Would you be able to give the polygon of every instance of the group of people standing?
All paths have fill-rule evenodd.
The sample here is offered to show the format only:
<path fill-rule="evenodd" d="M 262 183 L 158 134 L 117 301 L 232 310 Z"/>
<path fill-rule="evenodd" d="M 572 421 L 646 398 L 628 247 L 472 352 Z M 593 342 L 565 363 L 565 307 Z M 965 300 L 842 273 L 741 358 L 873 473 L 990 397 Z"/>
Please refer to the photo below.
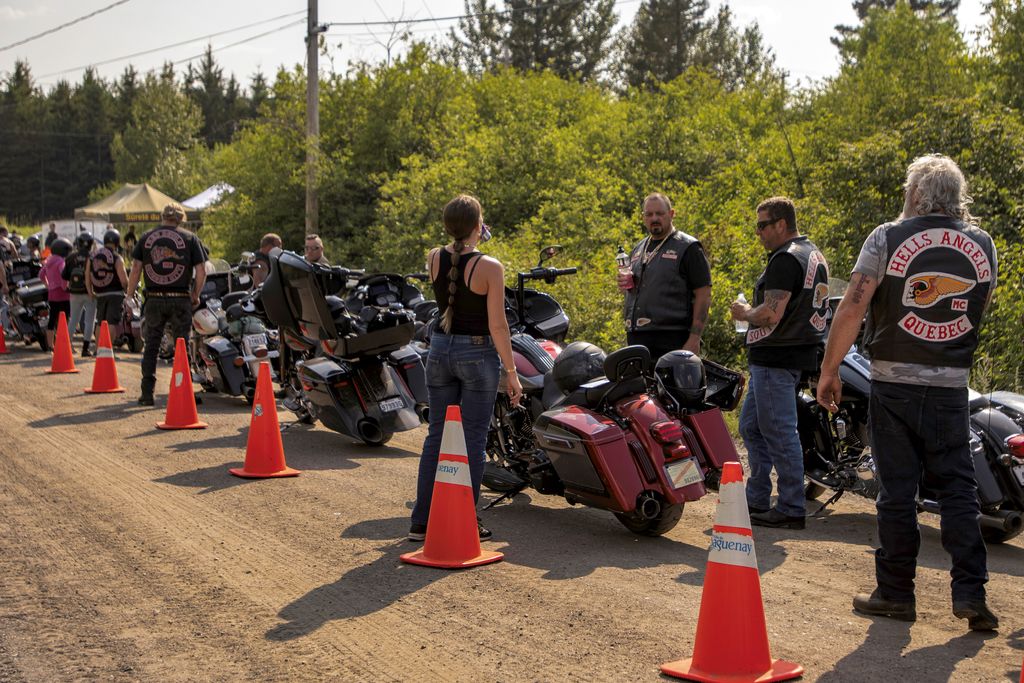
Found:
<path fill-rule="evenodd" d="M 970 214 L 966 179 L 954 161 L 940 154 L 916 158 L 907 170 L 904 209 L 899 217 L 876 228 L 863 245 L 850 286 L 834 316 L 828 342 L 824 343 L 830 317 L 828 262 L 820 249 L 799 230 L 794 202 L 775 196 L 757 205 L 754 233 L 767 253 L 767 264 L 754 285 L 752 305 L 738 299 L 729 306 L 732 319 L 749 324 L 745 336 L 750 378 L 739 424 L 751 468 L 745 493 L 753 525 L 799 530 L 805 527 L 803 452 L 797 429 L 797 390 L 807 374 L 818 374 L 817 400 L 832 412 L 842 396 L 838 366 L 857 338 L 863 317 L 868 317 L 862 350 L 872 359 L 872 391 L 869 424 L 881 491 L 877 501 L 880 548 L 876 551 L 876 587 L 872 593 L 855 596 L 853 607 L 861 613 L 915 621 L 914 577 L 920 541 L 915 497 L 919 480 L 925 475 L 939 494 L 943 546 L 952 557 L 953 612 L 974 630 L 993 630 L 999 623 L 985 602 L 986 555 L 969 446 L 967 382 L 983 316 L 996 282 L 997 266 L 994 243 Z M 461 402 L 474 495 L 479 495 L 487 428 L 502 373 L 513 402 L 521 397 L 504 310 L 502 265 L 476 248 L 490 236 L 478 201 L 464 194 L 448 202 L 441 219 L 452 242 L 429 252 L 428 266 L 443 323 L 432 335 L 427 367 L 430 424 L 421 459 L 409 540 L 424 540 L 446 406 Z M 654 192 L 641 204 L 646 236 L 634 247 L 617 279 L 623 293 L 627 343 L 646 346 L 655 358 L 679 349 L 698 354 L 711 303 L 711 266 L 699 239 L 676 229 L 670 198 Z M 777 501 L 771 505 L 772 469 L 776 472 Z M 481 539 L 492 534 L 480 525 Z M 935 413 L 944 417 L 936 430 Z"/>

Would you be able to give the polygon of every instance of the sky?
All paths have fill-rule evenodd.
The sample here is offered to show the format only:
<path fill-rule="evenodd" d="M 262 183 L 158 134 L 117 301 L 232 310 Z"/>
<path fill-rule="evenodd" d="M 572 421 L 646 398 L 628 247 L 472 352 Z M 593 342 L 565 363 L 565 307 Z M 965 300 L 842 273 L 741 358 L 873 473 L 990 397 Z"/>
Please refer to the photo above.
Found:
<path fill-rule="evenodd" d="M 18 59 L 27 60 L 37 83 L 47 89 L 62 79 L 78 82 L 86 65 L 94 64 L 103 78 L 116 79 L 130 62 L 141 72 L 159 68 L 166 61 L 174 61 L 179 74 L 211 44 L 218 64 L 245 85 L 259 69 L 271 79 L 278 67 L 305 63 L 304 45 L 306 0 L 175 0 L 0 0 L 0 49 L 109 6 L 117 5 L 68 27 L 0 52 L 0 79 L 9 73 Z M 856 23 L 850 0 L 732 0 L 728 3 L 742 26 L 756 21 L 775 55 L 778 65 L 804 84 L 832 75 L 838 70 L 837 52 L 830 42 L 834 25 Z M 384 61 L 391 29 L 363 23 L 385 20 L 426 20 L 409 26 L 417 40 L 443 36 L 458 22 L 444 18 L 464 13 L 463 0 L 319 0 L 320 23 L 335 23 L 326 34 L 329 55 L 321 58 L 321 70 L 344 71 L 351 60 Z M 962 0 L 958 16 L 962 28 L 970 36 L 983 22 L 983 0 Z M 622 25 L 631 21 L 641 0 L 619 0 L 615 6 Z M 127 59 L 121 58 L 156 48 L 166 48 Z M 711 0 L 712 12 L 723 0 Z M 392 49 L 392 57 L 403 49 L 400 44 Z"/>

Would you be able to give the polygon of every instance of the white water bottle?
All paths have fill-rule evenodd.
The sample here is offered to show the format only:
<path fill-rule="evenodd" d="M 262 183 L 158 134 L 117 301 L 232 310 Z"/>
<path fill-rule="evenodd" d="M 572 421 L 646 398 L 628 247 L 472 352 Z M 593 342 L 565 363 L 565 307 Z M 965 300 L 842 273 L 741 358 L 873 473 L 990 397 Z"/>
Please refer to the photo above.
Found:
<path fill-rule="evenodd" d="M 745 320 L 740 320 L 734 320 L 735 330 L 738 333 L 746 334 L 749 328 L 749 323 Z M 744 304 L 748 303 L 746 298 L 744 292 L 740 292 L 736 299 L 737 302 Z"/>

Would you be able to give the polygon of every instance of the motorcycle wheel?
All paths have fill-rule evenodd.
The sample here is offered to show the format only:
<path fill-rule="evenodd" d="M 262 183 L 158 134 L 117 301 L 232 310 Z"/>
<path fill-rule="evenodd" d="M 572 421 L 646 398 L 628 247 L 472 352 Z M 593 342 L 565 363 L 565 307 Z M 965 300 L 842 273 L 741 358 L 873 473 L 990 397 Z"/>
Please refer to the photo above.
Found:
<path fill-rule="evenodd" d="M 664 506 L 658 515 L 652 519 L 640 519 L 624 513 L 614 513 L 617 519 L 628 529 L 635 534 L 655 537 L 665 534 L 677 525 L 683 512 L 684 504 Z"/>
<path fill-rule="evenodd" d="M 1016 537 L 1021 533 L 1021 529 L 1010 531 L 1005 531 L 998 529 L 981 526 L 982 535 L 986 543 L 995 544 L 1001 544 Z"/>

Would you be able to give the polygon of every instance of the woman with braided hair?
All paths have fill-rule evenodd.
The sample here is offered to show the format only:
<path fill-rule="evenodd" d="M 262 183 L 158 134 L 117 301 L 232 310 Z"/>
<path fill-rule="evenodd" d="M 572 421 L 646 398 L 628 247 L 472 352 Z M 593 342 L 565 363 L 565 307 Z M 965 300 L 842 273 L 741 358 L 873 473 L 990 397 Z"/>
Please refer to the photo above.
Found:
<path fill-rule="evenodd" d="M 420 461 L 416 502 L 412 513 L 409 541 L 424 541 L 447 406 L 459 404 L 461 408 L 474 500 L 478 500 L 485 460 L 485 450 L 488 428 L 502 372 L 507 375 L 507 391 L 516 405 L 523 392 L 515 369 L 509 331 L 504 308 L 504 269 L 500 262 L 479 252 L 476 245 L 490 239 L 490 231 L 483 222 L 481 205 L 475 197 L 460 195 L 449 202 L 442 211 L 445 232 L 454 239 L 451 244 L 431 250 L 427 261 L 440 317 L 439 327 L 431 336 L 427 367 L 429 426 Z M 478 523 L 480 539 L 490 538 L 491 532 Z"/>

